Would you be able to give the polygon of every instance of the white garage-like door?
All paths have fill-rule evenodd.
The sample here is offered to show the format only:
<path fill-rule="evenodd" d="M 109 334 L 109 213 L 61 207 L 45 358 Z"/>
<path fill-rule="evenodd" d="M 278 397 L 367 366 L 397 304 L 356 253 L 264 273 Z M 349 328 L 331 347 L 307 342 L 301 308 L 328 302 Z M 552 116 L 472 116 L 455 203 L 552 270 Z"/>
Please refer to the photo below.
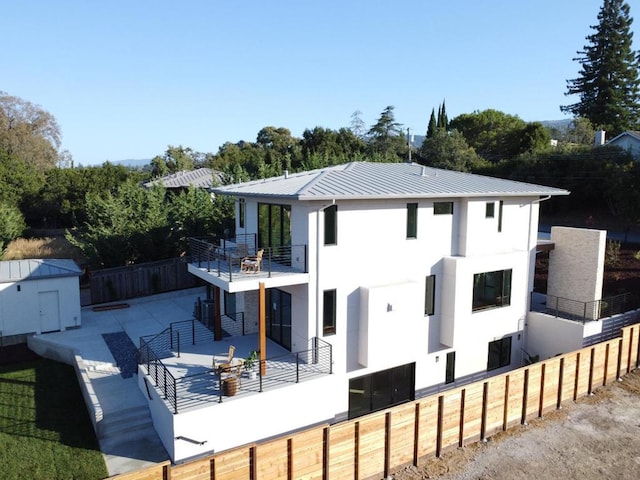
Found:
<path fill-rule="evenodd" d="M 60 321 L 59 304 L 58 291 L 38 292 L 39 309 L 40 332 L 60 331 Z"/>

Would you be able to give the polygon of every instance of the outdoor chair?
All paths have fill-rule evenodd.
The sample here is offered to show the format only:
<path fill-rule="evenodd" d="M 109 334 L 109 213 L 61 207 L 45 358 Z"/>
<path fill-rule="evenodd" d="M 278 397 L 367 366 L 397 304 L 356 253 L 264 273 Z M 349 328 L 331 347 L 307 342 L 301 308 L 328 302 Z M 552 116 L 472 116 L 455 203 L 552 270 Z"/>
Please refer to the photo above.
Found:
<path fill-rule="evenodd" d="M 243 258 L 241 262 L 241 272 L 249 272 L 256 273 L 260 272 L 261 267 L 261 263 L 264 250 L 260 248 L 255 256 L 248 256 Z"/>
<path fill-rule="evenodd" d="M 213 362 L 213 368 L 228 369 L 232 364 L 236 346 L 230 345 L 228 351 L 227 355 L 227 359 L 223 362 L 216 365 L 216 360 L 214 355 Z"/>

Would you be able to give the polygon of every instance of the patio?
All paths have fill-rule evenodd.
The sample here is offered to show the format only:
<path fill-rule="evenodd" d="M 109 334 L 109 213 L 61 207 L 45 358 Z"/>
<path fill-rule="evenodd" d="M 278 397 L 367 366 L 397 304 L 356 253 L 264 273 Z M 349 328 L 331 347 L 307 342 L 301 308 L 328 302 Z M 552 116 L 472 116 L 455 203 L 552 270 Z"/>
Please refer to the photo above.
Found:
<path fill-rule="evenodd" d="M 197 320 L 172 323 L 169 328 L 158 335 L 141 338 L 139 364 L 150 379 L 147 388 L 157 388 L 168 408 L 175 413 L 223 402 L 238 401 L 261 392 L 278 388 L 293 387 L 296 383 L 331 374 L 331 347 L 318 339 L 313 339 L 307 351 L 292 353 L 268 339 L 264 372 L 260 373 L 260 361 L 254 368 L 258 373 L 253 380 L 244 370 L 237 378 L 237 391 L 234 396 L 224 395 L 220 380 L 230 373 L 213 367 L 213 358 L 218 364 L 226 358 L 230 345 L 235 347 L 234 360 L 242 362 L 258 345 L 258 333 L 244 335 L 226 336 L 221 340 L 214 341 L 212 332 Z M 233 321 L 228 317 L 223 317 L 223 325 Z"/>

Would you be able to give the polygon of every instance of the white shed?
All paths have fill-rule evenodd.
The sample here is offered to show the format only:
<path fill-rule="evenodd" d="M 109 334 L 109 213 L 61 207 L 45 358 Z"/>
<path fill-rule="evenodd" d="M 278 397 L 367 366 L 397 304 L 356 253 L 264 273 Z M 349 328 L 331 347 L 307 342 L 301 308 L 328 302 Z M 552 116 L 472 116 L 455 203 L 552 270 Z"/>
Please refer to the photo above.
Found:
<path fill-rule="evenodd" d="M 80 326 L 81 314 L 79 278 L 83 272 L 72 259 L 26 259 L 26 260 L 0 261 L 0 341 L 5 345 L 23 342 L 29 334 L 64 330 L 73 327 Z"/>

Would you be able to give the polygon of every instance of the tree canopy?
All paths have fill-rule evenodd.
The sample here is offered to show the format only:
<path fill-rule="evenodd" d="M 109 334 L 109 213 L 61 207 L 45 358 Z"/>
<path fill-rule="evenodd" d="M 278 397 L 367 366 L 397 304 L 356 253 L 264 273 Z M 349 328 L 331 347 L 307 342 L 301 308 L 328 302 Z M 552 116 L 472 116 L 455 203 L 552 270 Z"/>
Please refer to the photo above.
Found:
<path fill-rule="evenodd" d="M 53 116 L 39 106 L 14 96 L 0 92 L 0 149 L 11 155 L 28 163 L 40 171 L 46 170 L 55 167 L 58 161 L 59 149 L 61 142 L 61 135 L 59 125 Z"/>
<path fill-rule="evenodd" d="M 633 21 L 628 4 L 622 0 L 605 0 L 598 14 L 598 24 L 590 27 L 595 31 L 586 37 L 588 43 L 574 60 L 580 63 L 581 67 L 578 78 L 567 80 L 567 95 L 579 95 L 579 102 L 560 107 L 561 111 L 588 119 L 597 128 L 606 130 L 614 136 L 624 131 L 637 128 L 640 123 L 640 80 L 638 74 L 640 67 L 640 54 L 632 49 L 632 41 L 633 33 L 630 29 Z"/>

